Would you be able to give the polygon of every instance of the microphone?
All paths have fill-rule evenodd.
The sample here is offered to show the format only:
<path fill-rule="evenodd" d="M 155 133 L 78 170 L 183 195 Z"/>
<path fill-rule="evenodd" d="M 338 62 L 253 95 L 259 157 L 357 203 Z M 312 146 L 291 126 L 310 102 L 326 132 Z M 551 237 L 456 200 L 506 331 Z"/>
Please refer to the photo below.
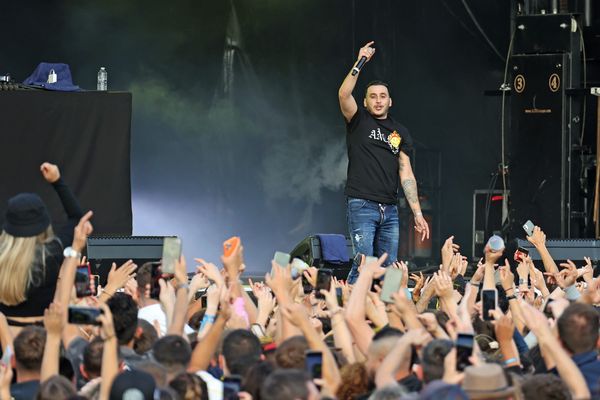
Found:
<path fill-rule="evenodd" d="M 358 74 L 364 65 L 367 61 L 367 57 L 366 56 L 362 56 L 361 58 L 352 69 L 351 75 L 354 76 Z"/>

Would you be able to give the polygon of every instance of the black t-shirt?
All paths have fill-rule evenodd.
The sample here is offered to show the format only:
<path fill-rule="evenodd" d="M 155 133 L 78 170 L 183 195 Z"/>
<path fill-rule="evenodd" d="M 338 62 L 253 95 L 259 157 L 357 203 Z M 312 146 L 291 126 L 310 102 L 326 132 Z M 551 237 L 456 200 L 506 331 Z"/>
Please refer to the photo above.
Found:
<path fill-rule="evenodd" d="M 345 195 L 370 200 L 380 203 L 393 204 L 397 203 L 399 183 L 399 159 L 400 151 L 406 152 L 412 148 L 413 142 L 409 130 L 389 116 L 381 120 L 374 117 L 363 107 L 359 107 L 356 113 L 346 125 L 347 133 L 347 147 L 349 160 Z"/>

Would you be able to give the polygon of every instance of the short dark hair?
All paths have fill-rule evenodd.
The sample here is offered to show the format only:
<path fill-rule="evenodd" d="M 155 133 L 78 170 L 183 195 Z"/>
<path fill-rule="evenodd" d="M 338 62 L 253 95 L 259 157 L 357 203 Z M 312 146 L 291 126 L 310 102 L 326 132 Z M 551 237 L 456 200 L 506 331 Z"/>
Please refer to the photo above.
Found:
<path fill-rule="evenodd" d="M 399 338 L 403 336 L 403 332 L 400 330 L 396 328 L 388 326 L 386 326 L 381 329 L 373 336 L 372 341 L 375 341 L 386 338 L 393 337 Z"/>
<path fill-rule="evenodd" d="M 169 384 L 170 388 L 171 388 L 178 393 L 180 399 L 185 400 L 209 400 L 207 385 L 201 377 L 195 374 L 189 373 L 181 373 L 174 378 Z"/>
<path fill-rule="evenodd" d="M 142 355 L 152 348 L 154 344 L 158 339 L 158 334 L 155 327 L 146 320 L 142 319 L 138 319 L 137 324 L 138 324 L 137 328 L 142 330 L 140 335 L 135 335 L 134 344 L 134 351 L 138 354 Z"/>
<path fill-rule="evenodd" d="M 262 351 L 259 339 L 250 331 L 243 329 L 237 329 L 230 332 L 223 341 L 222 347 L 222 351 L 229 373 L 244 376 L 246 371 L 255 363 L 259 361 Z"/>
<path fill-rule="evenodd" d="M 424 383 L 428 383 L 434 380 L 442 379 L 444 372 L 444 359 L 454 346 L 452 341 L 444 339 L 435 339 L 430 342 L 424 347 L 421 359 L 421 363 L 423 371 L 423 379 Z"/>
<path fill-rule="evenodd" d="M 15 358 L 18 367 L 28 371 L 40 371 L 43 357 L 46 338 L 46 331 L 40 326 L 31 325 L 23 328 L 16 337 L 13 344 L 14 348 Z"/>
<path fill-rule="evenodd" d="M 83 352 L 83 365 L 87 374 L 89 375 L 89 380 L 100 376 L 102 363 L 104 341 L 99 336 L 86 345 Z"/>
<path fill-rule="evenodd" d="M 275 366 L 271 363 L 267 361 L 262 361 L 255 364 L 248 369 L 242 381 L 242 389 L 251 395 L 253 399 L 259 400 L 262 398 L 260 394 L 260 390 L 264 382 L 269 375 L 275 370 Z"/>
<path fill-rule="evenodd" d="M 391 96 L 390 89 L 388 84 L 386 82 L 379 80 L 374 80 L 370 82 L 369 82 L 366 87 L 365 90 L 365 97 L 367 97 L 367 95 L 369 87 L 374 86 L 382 86 L 386 87 L 391 98 Z"/>
<path fill-rule="evenodd" d="M 173 369 L 179 368 L 186 369 L 191 359 L 192 350 L 188 342 L 178 335 L 168 335 L 161 338 L 154 343 L 153 350 L 153 354 L 156 361 L 172 372 Z"/>
<path fill-rule="evenodd" d="M 521 391 L 525 399 L 555 400 L 554 399 L 571 399 L 569 391 L 563 380 L 553 374 L 547 373 L 545 374 L 538 374 L 526 376 L 521 382 Z"/>
<path fill-rule="evenodd" d="M 67 399 L 77 394 L 76 390 L 68 379 L 60 375 L 55 375 L 40 383 L 40 386 L 37 393 L 36 400 L 40 400 Z"/>
<path fill-rule="evenodd" d="M 304 336 L 293 336 L 282 342 L 277 348 L 275 354 L 275 360 L 278 367 L 286 369 L 300 369 L 304 368 L 305 360 L 305 353 L 309 348 L 308 342 Z"/>
<path fill-rule="evenodd" d="M 557 325 L 560 338 L 564 345 L 571 353 L 576 354 L 582 353 L 594 350 L 599 336 L 598 332 L 600 323 L 598 312 L 593 306 L 581 303 L 573 303 L 567 307 L 557 321 Z"/>
<path fill-rule="evenodd" d="M 108 299 L 107 304 L 112 312 L 114 329 L 120 345 L 126 345 L 133 339 L 137 326 L 137 316 L 138 310 L 137 305 L 130 295 L 124 293 L 118 292 Z"/>
<path fill-rule="evenodd" d="M 139 267 L 136 271 L 136 280 L 138 287 L 138 292 L 145 293 L 146 284 L 147 285 L 152 283 L 152 272 L 153 262 L 146 262 Z"/>
<path fill-rule="evenodd" d="M 293 369 L 279 369 L 271 373 L 266 379 L 261 389 L 261 400 L 299 399 L 305 400 L 308 398 L 309 392 L 307 384 L 310 380 L 309 376 L 303 370 Z"/>

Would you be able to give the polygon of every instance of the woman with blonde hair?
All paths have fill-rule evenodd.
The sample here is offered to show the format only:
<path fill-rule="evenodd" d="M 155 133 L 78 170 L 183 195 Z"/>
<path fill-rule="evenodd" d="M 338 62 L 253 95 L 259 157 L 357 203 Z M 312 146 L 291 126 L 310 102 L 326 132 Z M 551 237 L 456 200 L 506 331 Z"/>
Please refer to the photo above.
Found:
<path fill-rule="evenodd" d="M 63 250 L 63 245 L 72 243 L 74 228 L 83 214 L 78 202 L 68 187 L 61 178 L 60 171 L 56 165 L 46 162 L 39 166 L 44 179 L 51 184 L 59 197 L 68 218 L 68 222 L 55 232 L 52 227 L 49 214 L 45 204 L 36 193 L 21 193 L 9 199 L 0 237 L 0 310 L 7 318 L 9 325 L 18 327 L 33 324 L 41 325 L 45 309 L 53 300 L 59 271 L 64 255 L 72 256 L 73 249 L 69 247 Z"/>

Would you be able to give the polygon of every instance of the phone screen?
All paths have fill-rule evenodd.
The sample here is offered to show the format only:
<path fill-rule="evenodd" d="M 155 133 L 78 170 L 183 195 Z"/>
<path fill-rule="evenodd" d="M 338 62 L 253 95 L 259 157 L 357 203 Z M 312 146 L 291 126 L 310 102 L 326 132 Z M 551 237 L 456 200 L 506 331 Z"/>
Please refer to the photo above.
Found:
<path fill-rule="evenodd" d="M 331 279 L 333 273 L 331 269 L 319 269 L 317 276 L 317 284 L 315 290 L 315 294 L 316 298 L 323 299 L 324 297 L 320 292 L 320 290 L 324 290 L 329 291 L 331 286 Z"/>
<path fill-rule="evenodd" d="M 231 376 L 223 378 L 223 400 L 239 400 L 238 394 L 241 389 L 241 377 L 237 376 Z"/>
<path fill-rule="evenodd" d="M 89 325 L 100 325 L 97 319 L 103 311 L 100 308 L 84 307 L 69 306 L 68 311 L 68 321 L 70 324 Z"/>
<path fill-rule="evenodd" d="M 457 370 L 463 371 L 467 366 L 471 365 L 469 359 L 472 355 L 474 338 L 472 334 L 467 334 L 459 333 L 455 344 L 457 351 L 457 359 L 456 357 L 457 365 Z"/>
<path fill-rule="evenodd" d="M 397 292 L 400 288 L 402 277 L 402 271 L 398 269 L 394 268 L 390 266 L 386 271 L 382 288 L 380 296 L 381 300 L 386 303 L 393 303 L 392 294 Z"/>
<path fill-rule="evenodd" d="M 307 351 L 305 354 L 305 369 L 307 373 L 311 376 L 311 379 L 320 379 L 322 376 L 322 353 L 319 351 Z"/>
<path fill-rule="evenodd" d="M 163 242 L 162 265 L 162 269 L 163 273 L 172 274 L 175 270 L 175 264 L 179 259 L 181 255 L 181 239 L 174 237 L 165 237 Z"/>
<path fill-rule="evenodd" d="M 338 303 L 339 306 L 343 306 L 343 291 L 341 287 L 337 287 L 336 290 L 336 295 Z"/>
<path fill-rule="evenodd" d="M 75 275 L 75 282 L 76 294 L 78 298 L 90 296 L 94 294 L 92 291 L 90 283 L 90 268 L 89 264 L 85 264 L 77 267 Z"/>
<path fill-rule="evenodd" d="M 365 258 L 364 254 L 360 253 L 357 253 L 354 258 L 353 262 L 357 267 L 363 265 Z"/>
<path fill-rule="evenodd" d="M 523 262 L 523 260 L 529 253 L 530 252 L 526 249 L 521 247 L 517 247 L 519 248 L 515 251 L 514 258 L 514 260 L 518 262 Z"/>
<path fill-rule="evenodd" d="M 483 290 L 482 293 L 483 320 L 492 320 L 493 318 L 489 311 L 497 309 L 497 294 L 496 290 Z"/>

